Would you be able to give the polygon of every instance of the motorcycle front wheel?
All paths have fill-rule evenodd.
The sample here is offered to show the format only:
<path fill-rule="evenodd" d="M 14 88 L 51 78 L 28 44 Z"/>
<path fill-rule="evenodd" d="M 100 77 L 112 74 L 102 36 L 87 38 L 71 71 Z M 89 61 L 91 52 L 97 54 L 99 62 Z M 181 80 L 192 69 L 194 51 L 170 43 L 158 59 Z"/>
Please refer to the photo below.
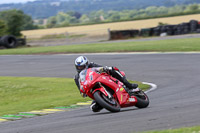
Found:
<path fill-rule="evenodd" d="M 120 106 L 116 99 L 112 98 L 109 98 L 102 93 L 103 92 L 97 91 L 96 91 L 93 96 L 94 96 L 96 102 L 104 108 L 112 112 L 119 112 L 120 110 Z"/>

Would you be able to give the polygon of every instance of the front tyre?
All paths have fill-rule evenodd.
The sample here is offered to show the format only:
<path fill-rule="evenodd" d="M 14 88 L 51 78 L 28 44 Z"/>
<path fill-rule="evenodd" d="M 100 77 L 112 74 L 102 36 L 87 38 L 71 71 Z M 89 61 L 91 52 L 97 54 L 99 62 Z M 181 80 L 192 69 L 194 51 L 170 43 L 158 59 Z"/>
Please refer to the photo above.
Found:
<path fill-rule="evenodd" d="M 96 91 L 93 96 L 94 96 L 96 102 L 103 107 L 108 110 L 112 112 L 119 112 L 120 110 L 120 106 L 118 102 L 117 103 L 116 99 L 112 98 L 109 98 L 105 96 L 102 92 L 98 91 Z"/>

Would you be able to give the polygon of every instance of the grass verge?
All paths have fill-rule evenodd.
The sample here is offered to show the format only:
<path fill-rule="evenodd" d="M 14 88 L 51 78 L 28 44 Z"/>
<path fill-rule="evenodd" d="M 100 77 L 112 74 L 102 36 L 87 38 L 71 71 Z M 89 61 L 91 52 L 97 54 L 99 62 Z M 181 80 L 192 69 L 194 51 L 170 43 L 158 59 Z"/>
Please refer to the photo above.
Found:
<path fill-rule="evenodd" d="M 42 109 L 51 108 L 59 106 L 68 106 L 74 104 L 78 102 L 82 102 L 90 100 L 89 98 L 82 98 L 75 84 L 73 79 L 67 78 L 49 78 L 29 77 L 0 77 L 0 110 L 0 116 L 7 114 L 16 114 L 16 113 Z M 143 85 L 142 83 L 138 82 L 136 83 L 139 83 L 139 87 L 143 89 L 147 89 L 150 87 L 147 85 Z"/>
<path fill-rule="evenodd" d="M 56 46 L 42 47 L 34 47 L 24 48 L 10 49 L 6 49 L 0 50 L 0 55 L 17 54 L 46 54 L 67 53 L 94 53 L 101 52 L 99 53 L 108 52 L 183 52 L 196 51 L 200 51 L 200 38 L 192 38 L 188 39 L 178 39 L 166 40 L 152 41 L 148 41 L 134 42 L 136 41 L 130 42 L 110 43 L 89 44 L 75 45 Z"/>
<path fill-rule="evenodd" d="M 176 129 L 172 129 L 157 131 L 153 131 L 141 132 L 144 133 L 200 133 L 200 126 L 196 126 L 192 127 L 187 127 Z"/>

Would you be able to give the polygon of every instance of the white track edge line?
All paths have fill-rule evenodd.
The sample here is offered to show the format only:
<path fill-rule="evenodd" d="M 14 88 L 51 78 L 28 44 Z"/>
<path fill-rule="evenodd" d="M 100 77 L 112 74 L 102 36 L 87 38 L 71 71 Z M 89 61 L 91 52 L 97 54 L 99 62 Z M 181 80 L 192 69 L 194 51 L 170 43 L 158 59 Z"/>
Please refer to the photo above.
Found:
<path fill-rule="evenodd" d="M 144 92 L 147 93 L 148 93 L 157 89 L 157 85 L 152 83 L 144 82 L 141 83 L 146 84 L 151 86 L 152 87 L 148 90 Z"/>

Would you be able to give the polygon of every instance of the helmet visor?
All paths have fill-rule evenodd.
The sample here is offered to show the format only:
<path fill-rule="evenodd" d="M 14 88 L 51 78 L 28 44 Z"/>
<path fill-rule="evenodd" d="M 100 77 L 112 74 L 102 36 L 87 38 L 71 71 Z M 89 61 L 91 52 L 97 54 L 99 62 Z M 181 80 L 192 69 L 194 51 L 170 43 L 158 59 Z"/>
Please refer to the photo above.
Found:
<path fill-rule="evenodd" d="M 79 72 L 80 72 L 86 68 L 86 66 L 84 65 L 82 66 L 76 66 L 76 70 Z"/>
<path fill-rule="evenodd" d="M 79 70 L 81 70 L 85 69 L 85 66 L 77 66 L 78 71 Z"/>

